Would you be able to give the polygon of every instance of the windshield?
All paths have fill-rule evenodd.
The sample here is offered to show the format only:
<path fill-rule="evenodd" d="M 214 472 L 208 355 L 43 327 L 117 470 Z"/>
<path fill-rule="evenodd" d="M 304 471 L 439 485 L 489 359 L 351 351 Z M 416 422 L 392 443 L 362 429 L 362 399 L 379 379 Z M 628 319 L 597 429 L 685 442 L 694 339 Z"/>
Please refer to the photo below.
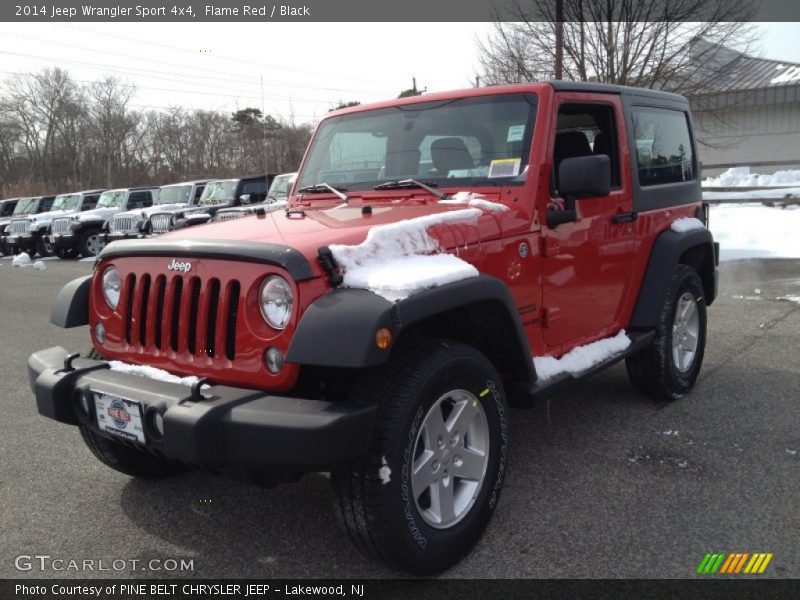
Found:
<path fill-rule="evenodd" d="M 55 199 L 51 210 L 55 211 L 58 210 L 74 210 L 78 207 L 81 197 L 81 193 L 76 193 L 74 194 L 65 194 L 57 196 Z"/>
<path fill-rule="evenodd" d="M 23 198 L 19 200 L 17 205 L 13 213 L 14 216 L 21 215 L 25 215 L 30 214 L 35 212 L 38 206 L 39 198 L 33 197 L 29 198 Z"/>
<path fill-rule="evenodd" d="M 103 192 L 100 197 L 97 204 L 97 208 L 109 208 L 122 206 L 121 205 L 127 190 L 113 190 L 111 191 Z"/>
<path fill-rule="evenodd" d="M 297 189 L 324 183 L 348 189 L 370 189 L 378 184 L 394 180 L 411 178 L 445 187 L 489 185 L 523 183 L 529 155 L 536 110 L 536 96 L 532 94 L 509 94 L 504 95 L 422 103 L 354 113 L 330 118 L 322 122 L 316 134 L 297 184 Z"/>
<path fill-rule="evenodd" d="M 268 198 L 275 200 L 281 200 L 287 198 L 293 182 L 296 176 L 296 173 L 278 175 L 273 181 L 268 192 Z"/>
<path fill-rule="evenodd" d="M 198 202 L 199 205 L 215 205 L 228 202 L 233 200 L 237 185 L 238 180 L 221 180 L 217 181 L 213 181 L 207 184 Z"/>
<path fill-rule="evenodd" d="M 192 190 L 192 185 L 190 185 L 172 186 L 163 187 L 159 190 L 155 204 L 159 205 L 168 204 L 187 204 Z"/>

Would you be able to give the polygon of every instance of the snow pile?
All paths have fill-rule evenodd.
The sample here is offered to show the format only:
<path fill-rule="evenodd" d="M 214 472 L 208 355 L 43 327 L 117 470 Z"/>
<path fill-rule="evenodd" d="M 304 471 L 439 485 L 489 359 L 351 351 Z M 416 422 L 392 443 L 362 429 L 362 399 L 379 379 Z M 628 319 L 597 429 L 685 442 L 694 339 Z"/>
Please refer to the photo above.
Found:
<path fill-rule="evenodd" d="M 788 295 L 786 296 L 778 297 L 777 300 L 782 301 L 786 301 L 791 302 L 796 304 L 800 304 L 800 296 L 792 295 Z"/>
<path fill-rule="evenodd" d="M 473 207 L 483 209 L 492 212 L 499 212 L 508 211 L 509 209 L 506 205 L 487 200 L 479 195 L 471 192 L 462 191 L 449 198 L 439 201 L 440 204 L 466 204 Z"/>
<path fill-rule="evenodd" d="M 575 374 L 586 370 L 618 353 L 622 352 L 630 345 L 631 341 L 627 336 L 625 330 L 621 330 L 616 336 L 602 339 L 586 345 L 577 347 L 558 359 L 551 356 L 534 357 L 533 361 L 539 381 L 546 381 L 557 375 L 564 373 Z"/>
<path fill-rule="evenodd" d="M 671 228 L 674 232 L 682 233 L 698 229 L 705 229 L 703 222 L 696 218 L 679 218 L 672 223 Z"/>
<path fill-rule="evenodd" d="M 12 267 L 25 267 L 29 265 L 31 261 L 31 257 L 27 253 L 23 252 L 13 258 L 12 263 Z"/>
<path fill-rule="evenodd" d="M 750 167 L 742 167 L 730 168 L 718 176 L 705 179 L 701 184 L 705 187 L 751 187 L 774 186 L 788 186 L 795 185 L 800 186 L 800 170 L 788 170 L 778 171 L 773 174 L 766 174 L 750 173 Z"/>
<path fill-rule="evenodd" d="M 438 241 L 428 233 L 428 228 L 435 225 L 474 223 L 481 213 L 476 207 L 425 216 L 374 227 L 370 229 L 364 241 L 357 245 L 331 245 L 330 249 L 337 263 L 344 268 L 344 286 L 355 288 L 368 289 L 390 301 L 397 301 L 422 290 L 478 275 L 477 269 L 459 258 L 448 254 L 436 254 L 440 249 Z"/>
<path fill-rule="evenodd" d="M 720 243 L 720 260 L 731 260 L 751 258 L 800 258 L 800 238 L 797 234 L 800 229 L 800 210 L 772 208 L 757 204 L 720 204 L 711 207 L 709 222 L 709 227 L 715 240 Z"/>
<path fill-rule="evenodd" d="M 41 271 L 46 270 L 46 266 L 42 260 L 37 260 L 32 265 L 35 270 L 37 270 Z"/>
<path fill-rule="evenodd" d="M 194 376 L 180 377 L 172 374 L 164 370 L 149 366 L 143 365 L 134 365 L 118 361 L 109 361 L 110 370 L 119 372 L 126 373 L 164 382 L 190 386 L 197 382 L 198 378 Z"/>

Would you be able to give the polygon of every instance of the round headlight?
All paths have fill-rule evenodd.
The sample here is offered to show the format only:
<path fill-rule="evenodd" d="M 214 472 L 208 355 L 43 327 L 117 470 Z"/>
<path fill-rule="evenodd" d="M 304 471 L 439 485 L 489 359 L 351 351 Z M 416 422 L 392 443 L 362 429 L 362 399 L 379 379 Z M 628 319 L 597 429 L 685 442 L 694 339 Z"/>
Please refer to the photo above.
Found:
<path fill-rule="evenodd" d="M 104 271 L 102 277 L 102 288 L 104 297 L 108 305 L 114 310 L 117 306 L 120 298 L 121 280 L 118 269 L 113 266 L 109 266 Z"/>
<path fill-rule="evenodd" d="M 271 275 L 265 279 L 261 287 L 260 294 L 260 306 L 262 314 L 268 324 L 273 328 L 281 330 L 285 328 L 289 322 L 292 313 L 293 297 L 291 287 L 285 279 L 276 275 Z"/>

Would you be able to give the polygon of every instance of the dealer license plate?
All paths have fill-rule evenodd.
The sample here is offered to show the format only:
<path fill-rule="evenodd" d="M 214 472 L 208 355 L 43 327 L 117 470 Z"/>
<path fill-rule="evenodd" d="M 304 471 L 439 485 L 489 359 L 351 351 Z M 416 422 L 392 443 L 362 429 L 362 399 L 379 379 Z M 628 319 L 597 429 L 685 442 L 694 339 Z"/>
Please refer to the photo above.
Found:
<path fill-rule="evenodd" d="M 96 409 L 97 423 L 100 430 L 128 440 L 144 444 L 145 438 L 143 427 L 142 408 L 140 403 L 113 395 L 95 391 L 94 396 Z"/>

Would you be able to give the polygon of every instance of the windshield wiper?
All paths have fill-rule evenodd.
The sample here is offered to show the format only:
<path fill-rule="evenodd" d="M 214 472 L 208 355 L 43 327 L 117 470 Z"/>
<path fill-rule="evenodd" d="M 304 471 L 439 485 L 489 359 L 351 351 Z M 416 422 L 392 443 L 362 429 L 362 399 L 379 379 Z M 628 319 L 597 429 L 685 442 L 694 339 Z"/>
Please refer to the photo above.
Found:
<path fill-rule="evenodd" d="M 350 199 L 344 192 L 345 192 L 347 188 L 336 188 L 325 182 L 297 189 L 296 193 L 300 194 L 309 193 L 324 193 L 331 192 L 341 199 L 344 203 L 349 203 Z"/>
<path fill-rule="evenodd" d="M 433 183 L 425 183 L 412 179 L 407 179 L 388 182 L 374 186 L 375 190 L 405 189 L 412 188 L 420 188 L 425 190 L 441 199 L 446 199 L 449 195 L 439 190 L 435 189 Z"/>

